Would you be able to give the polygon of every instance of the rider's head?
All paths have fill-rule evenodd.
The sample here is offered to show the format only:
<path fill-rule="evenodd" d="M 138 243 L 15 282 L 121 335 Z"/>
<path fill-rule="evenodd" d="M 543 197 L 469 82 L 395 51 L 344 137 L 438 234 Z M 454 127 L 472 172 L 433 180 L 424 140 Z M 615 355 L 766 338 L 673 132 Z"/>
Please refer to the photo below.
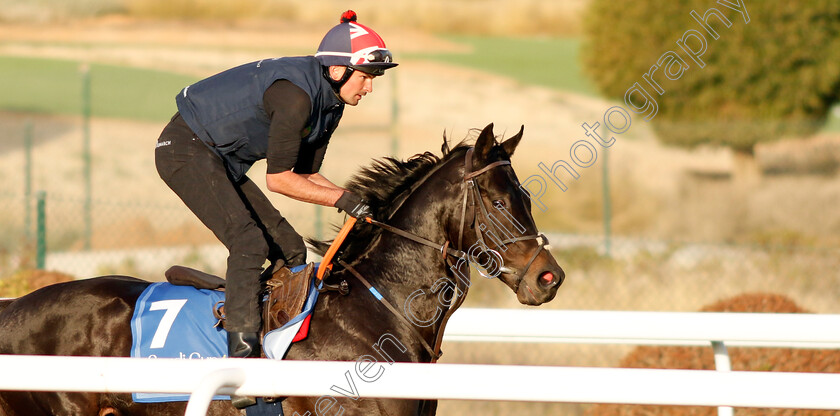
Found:
<path fill-rule="evenodd" d="M 357 22 L 356 12 L 349 10 L 342 14 L 340 23 L 334 27 L 326 34 L 321 42 L 315 55 L 319 60 L 324 68 L 327 79 L 332 83 L 333 89 L 349 104 L 354 105 L 359 101 L 350 97 L 350 103 L 347 96 L 351 93 L 342 91 L 342 87 L 353 77 L 371 79 L 376 76 L 383 75 L 386 69 L 397 66 L 383 40 L 374 30 Z"/>

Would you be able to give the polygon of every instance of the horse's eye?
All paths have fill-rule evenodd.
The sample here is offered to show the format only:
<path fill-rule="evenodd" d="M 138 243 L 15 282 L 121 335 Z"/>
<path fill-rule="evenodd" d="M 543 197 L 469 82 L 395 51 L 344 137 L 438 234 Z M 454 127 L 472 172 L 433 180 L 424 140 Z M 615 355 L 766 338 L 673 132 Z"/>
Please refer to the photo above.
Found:
<path fill-rule="evenodd" d="M 493 203 L 494 206 L 501 207 L 506 207 L 506 202 L 503 200 L 494 200 Z"/>

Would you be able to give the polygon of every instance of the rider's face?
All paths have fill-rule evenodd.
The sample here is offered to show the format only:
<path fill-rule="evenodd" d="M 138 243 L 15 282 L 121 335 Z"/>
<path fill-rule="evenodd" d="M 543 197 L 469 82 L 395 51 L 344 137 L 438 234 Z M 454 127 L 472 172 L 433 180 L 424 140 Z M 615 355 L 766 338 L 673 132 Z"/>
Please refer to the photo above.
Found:
<path fill-rule="evenodd" d="M 354 106 L 358 104 L 362 97 L 373 91 L 372 83 L 375 76 L 356 70 L 353 73 L 345 84 L 341 87 L 339 95 L 344 102 L 348 105 Z M 344 74 L 346 67 L 339 67 L 331 72 L 334 79 L 340 79 Z"/>

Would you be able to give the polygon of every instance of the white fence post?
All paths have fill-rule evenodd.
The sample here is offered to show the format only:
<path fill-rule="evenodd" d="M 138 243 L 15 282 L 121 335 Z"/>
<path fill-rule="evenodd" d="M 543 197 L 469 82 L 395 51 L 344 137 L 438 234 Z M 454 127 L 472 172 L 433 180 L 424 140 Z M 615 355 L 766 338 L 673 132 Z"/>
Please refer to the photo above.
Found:
<path fill-rule="evenodd" d="M 243 370 L 235 368 L 228 368 L 214 371 L 206 375 L 196 388 L 191 394 L 185 414 L 185 416 L 206 416 L 210 402 L 220 389 L 225 388 L 240 388 L 246 379 L 246 374 Z"/>
<path fill-rule="evenodd" d="M 721 341 L 712 341 L 713 351 L 714 351 L 715 367 L 717 371 L 727 372 L 731 371 L 731 364 L 726 345 Z M 733 408 L 730 406 L 718 406 L 718 416 L 733 416 L 734 412 Z"/>

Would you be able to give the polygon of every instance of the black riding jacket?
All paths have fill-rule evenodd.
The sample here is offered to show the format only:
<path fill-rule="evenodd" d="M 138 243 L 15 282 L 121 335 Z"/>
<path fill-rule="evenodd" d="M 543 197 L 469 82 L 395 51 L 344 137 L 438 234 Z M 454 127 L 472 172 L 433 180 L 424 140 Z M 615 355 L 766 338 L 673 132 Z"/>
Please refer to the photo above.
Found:
<path fill-rule="evenodd" d="M 260 159 L 268 158 L 268 174 L 294 169 L 298 173 L 314 173 L 318 171 L 327 145 L 343 114 L 344 103 L 337 97 L 326 78 L 318 60 L 311 56 L 269 59 L 246 64 L 225 71 L 186 87 L 175 97 L 178 109 L 187 124 L 199 138 L 222 158 L 234 180 L 240 180 L 252 165 Z M 303 98 L 308 98 L 309 105 L 308 113 Z"/>

